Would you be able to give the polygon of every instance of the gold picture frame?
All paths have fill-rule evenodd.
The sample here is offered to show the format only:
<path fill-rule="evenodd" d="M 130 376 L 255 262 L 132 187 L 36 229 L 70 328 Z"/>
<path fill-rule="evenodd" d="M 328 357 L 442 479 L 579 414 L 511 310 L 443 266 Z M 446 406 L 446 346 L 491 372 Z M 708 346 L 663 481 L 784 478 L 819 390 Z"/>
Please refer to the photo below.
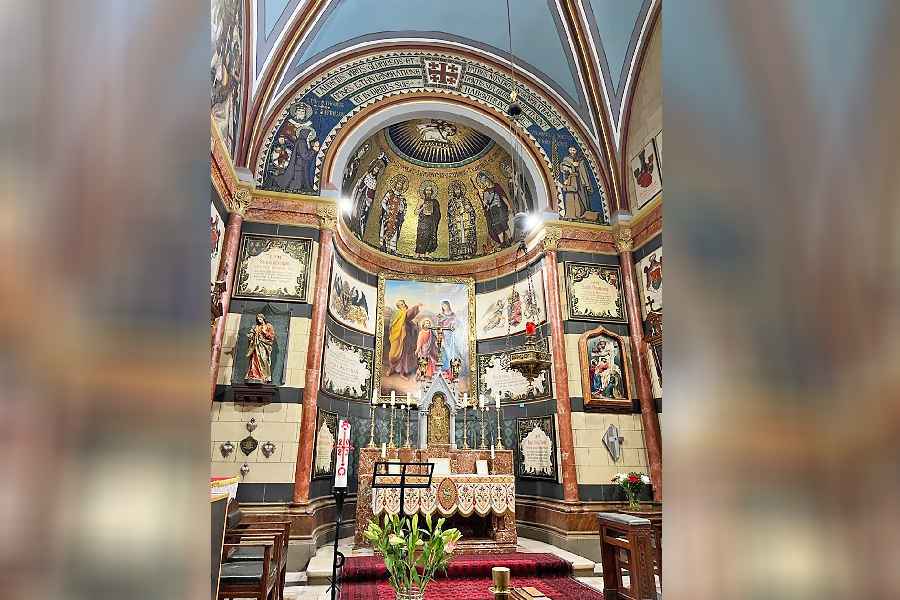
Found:
<path fill-rule="evenodd" d="M 614 333 L 602 326 L 599 326 L 582 334 L 579 338 L 578 348 L 582 385 L 582 394 L 585 407 L 598 408 L 606 412 L 631 413 L 633 408 L 632 398 L 636 397 L 631 374 L 631 351 L 628 338 Z M 605 338 L 614 342 L 621 364 L 620 369 L 622 380 L 622 397 L 604 397 L 601 393 L 595 396 L 592 386 L 591 341 L 597 338 Z"/>
<path fill-rule="evenodd" d="M 465 285 L 467 300 L 467 321 L 469 372 L 468 390 L 459 389 L 460 393 L 466 391 L 474 398 L 477 388 L 477 361 L 475 331 L 475 280 L 471 277 L 435 276 L 395 273 L 379 274 L 377 296 L 377 310 L 373 389 L 382 395 L 382 383 L 384 366 L 385 292 L 387 281 L 400 281 L 424 283 L 452 283 Z"/>

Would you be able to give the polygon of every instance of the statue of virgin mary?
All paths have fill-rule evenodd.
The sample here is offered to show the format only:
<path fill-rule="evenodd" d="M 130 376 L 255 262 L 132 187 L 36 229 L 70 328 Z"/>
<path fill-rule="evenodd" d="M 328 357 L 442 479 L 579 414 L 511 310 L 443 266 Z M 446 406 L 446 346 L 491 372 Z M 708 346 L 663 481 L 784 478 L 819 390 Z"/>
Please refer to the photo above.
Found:
<path fill-rule="evenodd" d="M 273 348 L 276 336 L 274 328 L 266 319 L 263 314 L 256 314 L 256 323 L 248 333 L 248 347 L 246 356 L 250 359 L 245 377 L 245 383 L 272 383 L 272 360 Z"/>

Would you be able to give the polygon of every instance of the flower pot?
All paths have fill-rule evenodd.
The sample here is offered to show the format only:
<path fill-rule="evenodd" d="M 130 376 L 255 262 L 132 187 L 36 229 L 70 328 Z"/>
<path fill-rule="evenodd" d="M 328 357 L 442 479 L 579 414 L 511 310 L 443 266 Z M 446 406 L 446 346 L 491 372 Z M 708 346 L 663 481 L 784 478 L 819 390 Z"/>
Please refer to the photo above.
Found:
<path fill-rule="evenodd" d="M 424 600 L 425 594 L 425 589 L 419 590 L 416 586 L 407 590 L 400 590 L 396 591 L 396 600 Z"/>

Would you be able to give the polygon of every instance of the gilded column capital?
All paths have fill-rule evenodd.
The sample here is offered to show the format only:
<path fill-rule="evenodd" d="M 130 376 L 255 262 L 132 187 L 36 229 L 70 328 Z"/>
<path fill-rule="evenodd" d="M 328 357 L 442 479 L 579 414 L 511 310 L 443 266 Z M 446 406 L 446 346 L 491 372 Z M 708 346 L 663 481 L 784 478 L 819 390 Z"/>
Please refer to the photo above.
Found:
<path fill-rule="evenodd" d="M 613 235 L 616 248 L 620 253 L 625 252 L 631 252 L 633 248 L 633 240 L 631 227 L 626 225 L 618 225 L 613 227 Z"/>
<path fill-rule="evenodd" d="M 320 220 L 320 228 L 335 231 L 337 224 L 337 207 L 333 204 L 320 204 L 316 209 L 316 213 Z"/>
<path fill-rule="evenodd" d="M 243 216 L 250 205 L 252 200 L 252 189 L 245 187 L 238 187 L 234 193 L 229 208 L 230 210 Z"/>
<path fill-rule="evenodd" d="M 544 228 L 544 236 L 542 240 L 542 246 L 545 251 L 551 250 L 555 250 L 559 247 L 559 242 L 562 237 L 562 230 L 560 226 L 547 224 Z"/>

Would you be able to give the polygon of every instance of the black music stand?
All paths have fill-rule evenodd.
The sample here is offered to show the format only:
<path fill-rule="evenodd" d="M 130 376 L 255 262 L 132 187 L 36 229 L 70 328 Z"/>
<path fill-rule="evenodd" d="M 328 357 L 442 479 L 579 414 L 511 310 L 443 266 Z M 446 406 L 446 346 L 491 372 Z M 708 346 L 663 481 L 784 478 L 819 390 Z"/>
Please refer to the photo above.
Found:
<path fill-rule="evenodd" d="M 400 509 L 399 514 L 401 518 L 405 518 L 405 489 L 428 489 L 431 485 L 434 463 L 428 462 L 389 462 L 377 461 L 374 466 L 371 489 L 400 489 Z M 400 466 L 400 473 L 391 473 L 389 468 Z M 399 482 L 394 482 L 388 478 L 399 476 Z M 415 467 L 411 472 L 408 467 Z M 411 482 L 408 478 L 412 478 Z"/>

